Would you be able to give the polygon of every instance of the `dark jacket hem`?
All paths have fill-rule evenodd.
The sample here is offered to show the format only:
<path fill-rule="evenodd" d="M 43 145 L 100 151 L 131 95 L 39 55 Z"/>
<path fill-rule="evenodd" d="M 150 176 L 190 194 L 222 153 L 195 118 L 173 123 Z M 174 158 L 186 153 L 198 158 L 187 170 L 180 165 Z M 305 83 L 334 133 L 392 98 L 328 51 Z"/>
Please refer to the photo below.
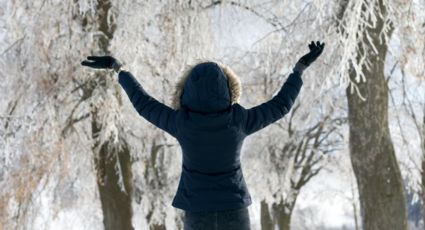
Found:
<path fill-rule="evenodd" d="M 172 204 L 173 207 L 184 210 L 184 211 L 195 212 L 207 212 L 220 211 L 236 209 L 244 208 L 249 206 L 252 204 L 252 200 L 250 198 L 243 200 L 243 202 L 239 202 L 222 204 L 211 204 L 205 205 L 202 207 L 189 207 L 185 204 L 180 202 L 173 201 Z"/>

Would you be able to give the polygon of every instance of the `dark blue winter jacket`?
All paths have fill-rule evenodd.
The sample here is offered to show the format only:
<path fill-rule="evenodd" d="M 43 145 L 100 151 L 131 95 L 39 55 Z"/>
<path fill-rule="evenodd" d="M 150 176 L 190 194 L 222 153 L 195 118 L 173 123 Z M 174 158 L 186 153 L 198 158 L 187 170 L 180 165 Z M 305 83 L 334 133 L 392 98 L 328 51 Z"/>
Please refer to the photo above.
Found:
<path fill-rule="evenodd" d="M 119 82 L 127 94 L 134 107 L 140 115 L 153 124 L 176 138 L 180 145 L 183 153 L 182 170 L 177 192 L 172 203 L 174 207 L 189 211 L 214 211 L 243 208 L 249 206 L 252 202 L 241 170 L 240 155 L 242 145 L 245 138 L 251 134 L 278 120 L 288 113 L 302 86 L 302 80 L 299 72 L 292 72 L 276 96 L 267 102 L 249 109 L 246 109 L 237 103 L 232 104 L 230 98 L 232 93 L 225 74 L 217 64 L 212 62 L 197 64 L 189 74 L 185 83 L 181 97 L 181 108 L 175 110 L 161 103 L 149 95 L 129 72 L 123 71 L 119 72 Z"/>

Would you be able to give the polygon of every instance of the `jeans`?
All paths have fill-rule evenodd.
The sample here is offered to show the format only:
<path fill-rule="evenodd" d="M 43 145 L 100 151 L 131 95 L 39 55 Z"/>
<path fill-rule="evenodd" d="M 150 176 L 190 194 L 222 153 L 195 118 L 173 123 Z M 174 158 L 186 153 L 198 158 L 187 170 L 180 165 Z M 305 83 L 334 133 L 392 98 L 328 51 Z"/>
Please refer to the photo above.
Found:
<path fill-rule="evenodd" d="M 186 211 L 184 219 L 184 230 L 250 230 L 250 222 L 248 208 L 245 207 L 240 209 L 220 211 L 206 212 L 192 212 Z"/>

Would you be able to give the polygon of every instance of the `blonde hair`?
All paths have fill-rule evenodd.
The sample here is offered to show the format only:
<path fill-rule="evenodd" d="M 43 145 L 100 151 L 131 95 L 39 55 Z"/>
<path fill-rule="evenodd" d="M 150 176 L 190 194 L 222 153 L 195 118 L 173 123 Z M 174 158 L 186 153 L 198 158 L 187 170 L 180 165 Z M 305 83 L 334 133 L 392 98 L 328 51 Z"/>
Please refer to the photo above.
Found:
<path fill-rule="evenodd" d="M 217 61 L 210 61 L 217 64 L 222 70 L 226 77 L 228 82 L 231 100 L 231 105 L 239 102 L 242 92 L 241 84 L 240 79 L 229 66 Z M 186 66 L 182 76 L 178 81 L 176 85 L 175 91 L 173 95 L 172 106 L 175 110 L 180 109 L 181 103 L 180 99 L 182 95 L 184 86 L 190 73 L 196 65 L 205 62 L 210 62 L 207 60 L 200 60 L 195 64 Z"/>

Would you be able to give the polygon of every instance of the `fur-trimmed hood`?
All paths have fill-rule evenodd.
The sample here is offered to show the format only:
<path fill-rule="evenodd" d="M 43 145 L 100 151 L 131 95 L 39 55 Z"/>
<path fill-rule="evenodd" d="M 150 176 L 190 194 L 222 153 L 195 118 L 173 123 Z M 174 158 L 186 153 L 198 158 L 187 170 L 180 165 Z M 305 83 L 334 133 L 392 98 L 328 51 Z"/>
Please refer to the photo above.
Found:
<path fill-rule="evenodd" d="M 172 102 L 173 109 L 180 109 L 184 108 L 193 111 L 203 113 L 213 113 L 225 110 L 231 105 L 239 102 L 241 94 L 241 85 L 239 77 L 227 66 L 222 63 L 216 62 L 201 62 L 193 66 L 189 66 L 184 73 L 184 75 L 178 81 Z"/>

